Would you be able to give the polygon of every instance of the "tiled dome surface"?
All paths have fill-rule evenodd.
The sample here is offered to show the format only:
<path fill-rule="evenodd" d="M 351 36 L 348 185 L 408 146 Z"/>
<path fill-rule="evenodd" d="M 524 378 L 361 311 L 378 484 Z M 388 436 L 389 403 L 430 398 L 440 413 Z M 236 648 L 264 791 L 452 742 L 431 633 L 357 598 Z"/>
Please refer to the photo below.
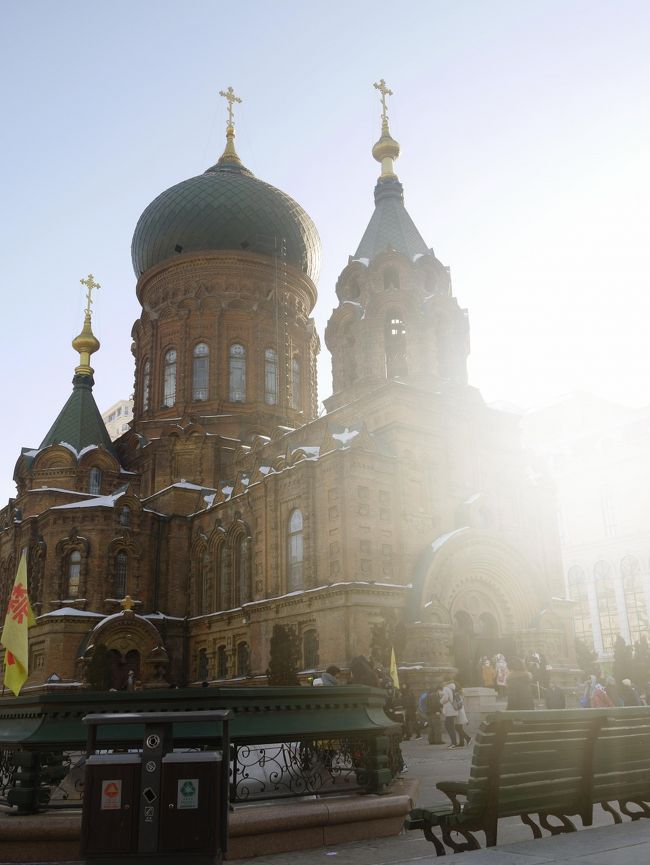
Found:
<path fill-rule="evenodd" d="M 248 170 L 240 166 L 217 164 L 203 174 L 184 181 L 163 192 L 145 210 L 137 223 L 132 242 L 132 262 L 137 277 L 154 266 L 182 252 L 247 249 L 252 252 L 273 255 L 280 251 L 283 240 L 286 244 L 286 260 L 316 282 L 320 261 L 320 240 L 314 223 L 302 208 L 286 194 L 252 175 Z"/>

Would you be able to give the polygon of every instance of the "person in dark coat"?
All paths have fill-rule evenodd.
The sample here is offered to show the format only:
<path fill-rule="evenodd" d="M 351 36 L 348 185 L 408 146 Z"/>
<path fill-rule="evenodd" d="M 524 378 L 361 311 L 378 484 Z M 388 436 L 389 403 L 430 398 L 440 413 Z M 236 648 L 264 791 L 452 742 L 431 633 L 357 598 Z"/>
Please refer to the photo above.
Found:
<path fill-rule="evenodd" d="M 558 685 L 553 683 L 547 688 L 545 698 L 545 704 L 547 709 L 566 709 L 566 697 L 564 692 Z"/>
<path fill-rule="evenodd" d="M 532 690 L 532 678 L 529 672 L 525 668 L 524 662 L 518 658 L 513 658 L 509 663 L 509 670 L 506 687 L 507 705 L 507 710 L 530 710 L 534 709 L 533 695 Z"/>
<path fill-rule="evenodd" d="M 350 664 L 350 678 L 349 683 L 354 684 L 367 685 L 375 687 L 379 687 L 379 680 L 376 673 L 369 662 L 364 656 L 361 655 L 354 658 Z"/>
<path fill-rule="evenodd" d="M 619 692 L 621 698 L 624 706 L 637 706 L 641 704 L 640 696 L 636 688 L 632 684 L 631 680 L 626 678 L 622 680 Z"/>

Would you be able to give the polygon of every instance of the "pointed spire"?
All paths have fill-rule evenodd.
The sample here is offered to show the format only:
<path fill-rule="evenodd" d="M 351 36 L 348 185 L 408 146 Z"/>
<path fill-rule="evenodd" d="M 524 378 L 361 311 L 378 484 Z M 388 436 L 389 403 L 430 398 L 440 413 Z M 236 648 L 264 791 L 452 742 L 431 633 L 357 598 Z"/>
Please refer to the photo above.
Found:
<path fill-rule="evenodd" d="M 229 86 L 227 91 L 220 90 L 219 95 L 225 98 L 228 103 L 228 123 L 226 131 L 226 146 L 223 153 L 218 161 L 219 165 L 236 163 L 234 164 L 241 165 L 241 160 L 236 152 L 234 143 L 235 133 L 235 127 L 233 113 L 233 103 L 242 103 L 242 99 L 235 94 L 232 86 Z"/>
<path fill-rule="evenodd" d="M 382 121 L 381 136 L 372 148 L 372 155 L 381 165 L 380 181 L 387 179 L 396 179 L 394 168 L 394 161 L 398 158 L 400 150 L 399 143 L 390 135 L 386 97 L 393 95 L 393 91 L 389 89 L 382 77 L 379 82 L 372 85 L 381 93 L 382 113 Z"/>
<path fill-rule="evenodd" d="M 86 279 L 81 279 L 80 283 L 86 286 L 87 290 L 86 298 L 87 302 L 85 312 L 84 324 L 81 332 L 72 342 L 73 349 L 79 353 L 80 359 L 80 363 L 75 369 L 75 375 L 81 375 L 92 376 L 94 371 L 90 364 L 90 356 L 98 350 L 100 346 L 100 342 L 94 335 L 92 331 L 91 318 L 92 291 L 101 287 L 94 279 L 93 275 L 90 273 Z"/>

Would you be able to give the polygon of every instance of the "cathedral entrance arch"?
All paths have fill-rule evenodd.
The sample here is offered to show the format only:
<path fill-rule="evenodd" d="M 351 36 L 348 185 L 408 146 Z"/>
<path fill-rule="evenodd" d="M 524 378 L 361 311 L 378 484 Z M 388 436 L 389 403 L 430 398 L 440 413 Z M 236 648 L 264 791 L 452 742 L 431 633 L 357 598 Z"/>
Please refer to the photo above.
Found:
<path fill-rule="evenodd" d="M 530 628 L 543 603 L 542 595 L 538 596 L 542 582 L 534 567 L 516 550 L 497 537 L 468 528 L 462 528 L 436 539 L 422 555 L 414 579 L 412 616 L 414 621 L 426 621 L 430 610 L 445 610 L 450 632 L 453 664 L 458 670 L 458 676 L 464 685 L 480 684 L 480 659 L 484 656 L 492 657 L 499 652 L 511 657 L 517 652 L 518 635 Z"/>
<path fill-rule="evenodd" d="M 164 676 L 169 660 L 158 630 L 153 624 L 143 617 L 136 615 L 132 609 L 125 609 L 118 613 L 107 617 L 98 623 L 91 634 L 89 640 L 86 660 L 90 663 L 93 656 L 105 659 L 108 686 L 117 690 L 131 689 L 138 682 L 160 681 Z"/>

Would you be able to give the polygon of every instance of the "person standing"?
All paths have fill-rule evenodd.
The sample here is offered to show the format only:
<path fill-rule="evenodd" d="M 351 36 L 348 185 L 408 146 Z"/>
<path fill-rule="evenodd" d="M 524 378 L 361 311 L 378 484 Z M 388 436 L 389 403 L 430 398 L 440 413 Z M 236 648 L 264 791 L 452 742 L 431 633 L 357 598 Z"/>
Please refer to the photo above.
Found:
<path fill-rule="evenodd" d="M 623 706 L 639 706 L 641 702 L 639 694 L 637 690 L 633 685 L 630 679 L 627 678 L 622 680 L 619 693 L 623 701 Z"/>
<path fill-rule="evenodd" d="M 427 694 L 426 703 L 426 712 L 428 731 L 428 744 L 442 744 L 442 708 L 441 701 L 442 689 L 439 684 L 430 689 Z"/>
<path fill-rule="evenodd" d="M 455 729 L 458 746 L 462 747 L 471 743 L 471 738 L 467 733 L 465 728 L 468 723 L 468 719 L 465 708 L 462 687 L 456 682 L 453 700 L 453 704 L 457 711 L 457 716 L 455 720 Z"/>
<path fill-rule="evenodd" d="M 415 694 L 406 683 L 401 689 L 401 694 L 402 704 L 404 711 L 404 738 L 408 740 L 413 736 L 415 738 L 420 738 L 420 729 L 417 714 L 417 700 Z"/>
<path fill-rule="evenodd" d="M 454 707 L 453 701 L 455 688 L 454 680 L 450 680 L 445 683 L 442 692 L 441 699 L 442 713 L 446 731 L 450 739 L 449 749 L 456 749 L 457 743 L 455 725 L 458 712 Z"/>
<path fill-rule="evenodd" d="M 530 710 L 534 709 L 534 705 L 532 689 L 532 679 L 531 675 L 525 668 L 524 662 L 519 658 L 513 658 L 510 663 L 506 686 L 507 706 L 507 710 Z"/>

